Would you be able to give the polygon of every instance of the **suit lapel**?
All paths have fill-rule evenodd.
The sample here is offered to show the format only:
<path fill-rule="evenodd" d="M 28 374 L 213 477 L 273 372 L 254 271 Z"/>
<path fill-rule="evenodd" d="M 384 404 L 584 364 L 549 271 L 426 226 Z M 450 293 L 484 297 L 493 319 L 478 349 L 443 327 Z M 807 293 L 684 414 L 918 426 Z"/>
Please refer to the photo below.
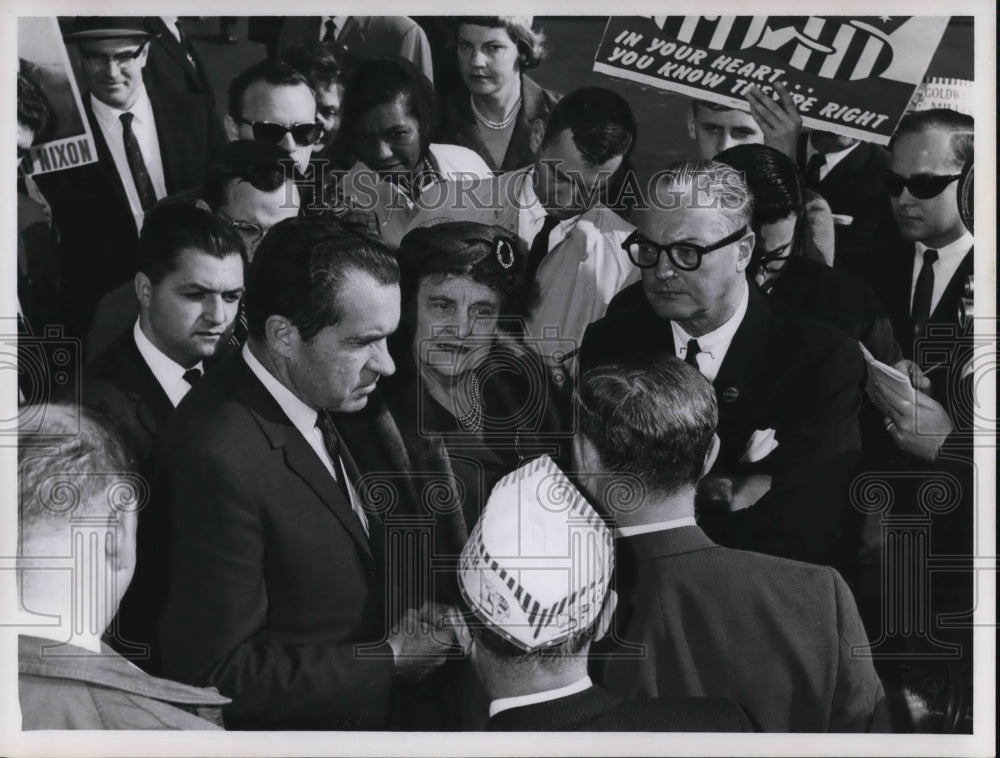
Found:
<path fill-rule="evenodd" d="M 189 152 L 185 150 L 184 138 L 192 125 L 181 124 L 178 120 L 184 116 L 169 104 L 162 92 L 154 88 L 148 88 L 148 93 L 150 100 L 157 132 L 157 137 L 164 174 L 166 189 L 168 195 L 187 188 L 184 184 L 180 169 L 184 156 Z"/>
<path fill-rule="evenodd" d="M 104 136 L 102 129 L 93 112 L 90 93 L 88 91 L 83 97 L 84 108 L 88 118 L 98 154 L 98 168 L 104 175 L 107 182 L 112 188 L 119 203 L 128 213 L 131 218 L 132 212 L 123 182 Z"/>
<path fill-rule="evenodd" d="M 974 248 L 970 248 L 944 290 L 930 318 L 934 322 L 954 323 L 957 318 L 956 309 L 963 292 L 967 277 L 973 274 L 974 268 L 974 260 L 973 256 Z"/>
<path fill-rule="evenodd" d="M 165 23 L 158 17 L 153 17 L 150 22 L 151 29 L 158 34 L 158 38 L 162 44 L 162 49 L 182 67 L 186 76 L 199 86 L 205 86 L 201 80 L 200 73 L 188 58 L 186 50 L 167 27 Z"/>
<path fill-rule="evenodd" d="M 123 337 L 123 347 L 119 364 L 127 395 L 136 405 L 136 415 L 139 422 L 153 438 L 157 437 L 161 426 L 175 409 L 164 390 L 139 352 L 132 335 L 129 331 Z"/>
<path fill-rule="evenodd" d="M 338 37 L 338 43 L 346 49 L 357 55 L 362 55 L 362 50 L 366 40 L 365 32 L 361 24 L 356 16 L 350 16 L 345 24 L 343 32 Z"/>
<path fill-rule="evenodd" d="M 531 152 L 532 121 L 544 117 L 545 106 L 541 88 L 528 78 L 521 76 L 522 105 L 519 111 L 509 143 L 500 170 L 509 170 L 519 168 L 523 166 L 521 159 L 524 155 Z"/>
<path fill-rule="evenodd" d="M 243 381 L 237 391 L 273 447 L 282 449 L 287 467 L 310 487 L 327 508 L 334 514 L 358 545 L 362 554 L 370 561 L 373 557 L 367 536 L 358 518 L 331 475 L 314 450 L 291 422 L 275 400 L 246 364 L 242 357 L 237 357 L 243 365 Z"/>

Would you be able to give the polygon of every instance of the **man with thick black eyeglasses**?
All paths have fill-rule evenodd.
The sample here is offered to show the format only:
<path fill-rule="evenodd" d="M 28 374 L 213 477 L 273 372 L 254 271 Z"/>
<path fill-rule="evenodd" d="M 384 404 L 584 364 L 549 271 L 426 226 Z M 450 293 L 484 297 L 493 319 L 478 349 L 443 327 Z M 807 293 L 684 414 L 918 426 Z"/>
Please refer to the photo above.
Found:
<path fill-rule="evenodd" d="M 884 252 L 873 280 L 890 317 L 905 358 L 913 360 L 927 375 L 918 380 L 918 389 L 929 391 L 948 408 L 948 365 L 960 366 L 962 359 L 957 356 L 970 336 L 960 330 L 958 312 L 965 285 L 973 273 L 973 237 L 960 218 L 956 188 L 963 166 L 973 158 L 974 118 L 943 108 L 911 113 L 902 119 L 890 145 L 890 166 L 883 179 L 903 243 Z"/>
<path fill-rule="evenodd" d="M 719 404 L 720 456 L 698 492 L 699 523 L 714 540 L 725 545 L 820 563 L 829 562 L 843 510 L 848 500 L 848 485 L 860 447 L 858 417 L 863 364 L 857 345 L 841 332 L 773 303 L 746 279 L 756 240 L 750 228 L 753 201 L 743 174 L 721 163 L 690 161 L 668 168 L 633 217 L 637 230 L 622 245 L 641 275 L 641 282 L 625 289 L 612 300 L 605 317 L 587 327 L 580 354 L 581 371 L 609 362 L 673 355 L 693 366 L 714 385 Z"/>
<path fill-rule="evenodd" d="M 135 249 L 145 212 L 161 198 L 201 183 L 210 153 L 224 144 L 224 133 L 208 98 L 197 94 L 146 87 L 142 78 L 153 37 L 141 17 L 79 17 L 61 19 L 66 43 L 73 43 L 80 62 L 80 75 L 86 90 L 83 101 L 97 153 L 98 162 L 38 177 L 38 183 L 53 209 L 53 219 L 61 235 L 60 252 L 63 320 L 71 334 L 84 336 L 97 302 L 103 294 L 132 279 L 136 271 Z"/>

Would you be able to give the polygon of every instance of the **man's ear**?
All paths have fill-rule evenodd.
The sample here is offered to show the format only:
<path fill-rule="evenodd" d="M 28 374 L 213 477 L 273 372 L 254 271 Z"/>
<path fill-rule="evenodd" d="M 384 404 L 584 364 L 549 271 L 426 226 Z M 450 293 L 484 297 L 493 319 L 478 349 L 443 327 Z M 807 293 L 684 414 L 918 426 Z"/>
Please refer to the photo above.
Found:
<path fill-rule="evenodd" d="M 594 639 L 595 642 L 603 638 L 608 632 L 611 626 L 613 615 L 617 605 L 618 597 L 614 589 L 609 588 L 595 629 L 596 633 Z"/>
<path fill-rule="evenodd" d="M 134 284 L 136 296 L 142 309 L 147 309 L 150 307 L 151 299 L 152 282 L 147 275 L 142 272 L 137 272 L 134 279 Z"/>
<path fill-rule="evenodd" d="M 264 335 L 268 346 L 284 358 L 290 358 L 294 350 L 302 340 L 298 330 L 286 317 L 276 314 L 268 317 L 265 323 Z"/>
<path fill-rule="evenodd" d="M 604 470 L 601 460 L 592 442 L 578 431 L 574 436 L 572 444 L 573 469 L 578 482 L 592 498 L 600 499 L 601 495 L 599 483 L 600 477 Z"/>
<path fill-rule="evenodd" d="M 211 207 L 204 199 L 198 198 L 195 202 L 195 207 L 209 212 L 214 213 L 213 209 Z"/>
<path fill-rule="evenodd" d="M 224 127 L 229 141 L 235 141 L 240 139 L 239 130 L 239 126 L 231 116 L 228 113 L 224 118 Z"/>
<path fill-rule="evenodd" d="M 466 657 L 470 657 L 474 639 L 461 613 L 455 612 L 451 614 L 449 619 L 457 641 L 463 652 Z"/>
<path fill-rule="evenodd" d="M 711 470 L 718 456 L 721 446 L 721 441 L 717 433 L 713 435 L 712 443 L 703 463 L 702 470 L 699 479 L 704 478 Z"/>
<path fill-rule="evenodd" d="M 739 254 L 737 258 L 737 271 L 745 271 L 751 260 L 755 242 L 755 234 L 749 231 L 746 236 L 739 241 L 738 246 Z"/>

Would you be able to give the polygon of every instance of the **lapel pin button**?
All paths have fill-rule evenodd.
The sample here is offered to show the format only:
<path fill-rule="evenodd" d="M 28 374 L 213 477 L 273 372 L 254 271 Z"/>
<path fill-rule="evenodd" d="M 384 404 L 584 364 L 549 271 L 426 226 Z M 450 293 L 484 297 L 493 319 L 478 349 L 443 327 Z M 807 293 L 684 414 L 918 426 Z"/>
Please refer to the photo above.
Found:
<path fill-rule="evenodd" d="M 723 390 L 721 396 L 722 402 L 731 403 L 737 400 L 740 395 L 739 389 L 735 387 L 728 387 Z"/>

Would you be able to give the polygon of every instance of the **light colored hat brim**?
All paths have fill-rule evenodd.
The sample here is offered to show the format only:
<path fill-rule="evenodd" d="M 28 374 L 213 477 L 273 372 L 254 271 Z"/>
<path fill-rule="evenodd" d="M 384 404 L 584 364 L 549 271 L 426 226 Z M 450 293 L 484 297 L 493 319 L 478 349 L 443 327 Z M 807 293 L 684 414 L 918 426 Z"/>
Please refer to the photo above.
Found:
<path fill-rule="evenodd" d="M 149 32 L 135 29 L 124 29 L 113 28 L 109 29 L 98 29 L 72 33 L 65 35 L 64 40 L 67 42 L 75 42 L 92 41 L 108 39 L 117 39 L 138 38 L 147 40 L 157 36 Z"/>

